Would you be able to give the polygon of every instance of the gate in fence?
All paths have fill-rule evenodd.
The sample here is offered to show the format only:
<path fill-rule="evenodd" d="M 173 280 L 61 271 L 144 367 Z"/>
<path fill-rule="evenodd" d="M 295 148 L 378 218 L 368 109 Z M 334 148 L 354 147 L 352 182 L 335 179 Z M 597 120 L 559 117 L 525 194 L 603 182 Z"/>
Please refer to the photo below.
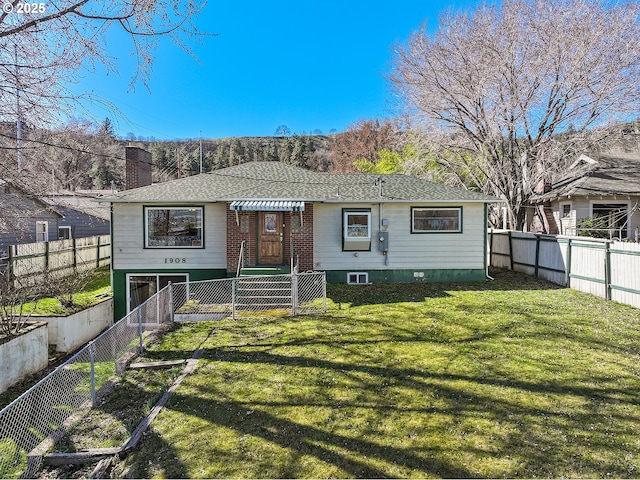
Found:
<path fill-rule="evenodd" d="M 123 372 L 128 362 L 141 352 L 147 334 L 172 321 L 180 311 L 194 310 L 213 318 L 284 309 L 295 315 L 326 312 L 326 281 L 324 272 L 296 273 L 289 275 L 266 277 L 246 277 L 169 285 L 136 308 L 19 397 L 0 411 L 0 478 L 33 478 L 42 465 L 42 457 L 56 441 L 96 403 L 96 397 L 112 377 Z"/>
<path fill-rule="evenodd" d="M 230 316 L 235 319 L 239 315 L 279 310 L 288 312 L 293 315 L 317 313 L 326 311 L 326 278 L 324 272 L 312 272 L 298 273 L 294 270 L 293 274 L 281 275 L 244 276 L 226 279 L 179 283 L 173 285 L 173 302 L 177 320 L 215 319 Z"/>

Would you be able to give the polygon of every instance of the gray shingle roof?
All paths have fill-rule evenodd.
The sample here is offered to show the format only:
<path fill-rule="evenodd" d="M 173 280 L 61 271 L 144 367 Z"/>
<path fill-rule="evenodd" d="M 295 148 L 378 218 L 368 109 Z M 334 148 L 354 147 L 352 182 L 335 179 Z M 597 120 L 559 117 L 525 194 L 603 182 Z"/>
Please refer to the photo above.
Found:
<path fill-rule="evenodd" d="M 611 154 L 588 154 L 580 157 L 563 177 L 554 182 L 550 191 L 533 197 L 532 201 L 541 201 L 570 196 L 619 195 L 640 195 L 640 157 L 636 155 L 622 154 L 615 155 Z"/>
<path fill-rule="evenodd" d="M 344 174 L 320 173 L 276 162 L 250 162 L 243 164 L 207 173 L 121 192 L 101 199 L 115 203 L 128 202 L 201 202 L 246 200 L 250 199 L 295 200 L 323 202 L 358 202 L 421 201 L 493 203 L 500 200 L 483 194 L 443 185 L 406 175 Z M 380 176 L 383 180 L 382 197 L 377 180 Z"/>

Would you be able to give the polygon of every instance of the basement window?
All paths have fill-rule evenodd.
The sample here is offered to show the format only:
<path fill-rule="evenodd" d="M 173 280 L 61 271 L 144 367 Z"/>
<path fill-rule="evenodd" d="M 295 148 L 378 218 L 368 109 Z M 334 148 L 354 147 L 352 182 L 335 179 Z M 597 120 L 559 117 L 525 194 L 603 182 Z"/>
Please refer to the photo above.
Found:
<path fill-rule="evenodd" d="M 368 273 L 364 272 L 349 272 L 347 275 L 347 284 L 368 284 Z"/>

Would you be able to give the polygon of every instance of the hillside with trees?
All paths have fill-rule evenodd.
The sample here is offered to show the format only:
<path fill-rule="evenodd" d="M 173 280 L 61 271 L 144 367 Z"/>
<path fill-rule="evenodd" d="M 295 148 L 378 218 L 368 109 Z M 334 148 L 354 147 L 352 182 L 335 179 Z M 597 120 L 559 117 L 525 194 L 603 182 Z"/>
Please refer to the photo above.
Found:
<path fill-rule="evenodd" d="M 441 147 L 440 137 L 432 138 L 422 132 L 404 131 L 392 120 L 362 120 L 351 125 L 346 131 L 329 135 L 288 135 L 268 137 L 242 137 L 161 141 L 132 141 L 116 137 L 111 121 L 107 118 L 101 125 L 78 119 L 52 131 L 24 126 L 20 152 L 22 166 L 18 169 L 18 151 L 15 124 L 0 124 L 0 178 L 26 183 L 34 194 L 41 195 L 60 190 L 124 189 L 124 146 L 131 144 L 147 149 L 152 154 L 154 182 L 161 182 L 253 161 L 276 161 L 321 172 L 348 173 L 356 172 L 377 173 L 403 173 L 454 186 L 480 191 L 487 188 L 488 181 L 484 176 L 480 158 L 471 152 Z M 640 151 L 640 122 L 630 122 L 586 132 L 576 132 L 555 137 L 555 141 L 564 145 L 567 153 L 547 174 L 552 176 L 554 171 L 562 171 L 562 165 L 573 162 L 577 153 L 587 150 L 614 153 L 635 153 Z M 592 137 L 599 140 L 594 144 Z"/>
<path fill-rule="evenodd" d="M 160 182 L 254 161 L 276 161 L 317 171 L 346 172 L 358 172 L 357 162 L 373 165 L 382 150 L 397 153 L 402 146 L 401 135 L 395 124 L 387 120 L 363 120 L 351 126 L 345 132 L 328 135 L 285 135 L 269 137 L 237 137 L 218 139 L 200 139 L 161 141 L 131 141 L 116 137 L 111 121 L 107 118 L 100 125 L 87 121 L 76 120 L 54 130 L 41 129 L 24 126 L 19 150 L 15 124 L 0 125 L 0 178 L 13 179 L 24 176 L 33 186 L 33 191 L 44 193 L 58 190 L 119 189 L 124 188 L 124 146 L 132 144 L 151 151 L 154 168 L 153 181 Z"/>

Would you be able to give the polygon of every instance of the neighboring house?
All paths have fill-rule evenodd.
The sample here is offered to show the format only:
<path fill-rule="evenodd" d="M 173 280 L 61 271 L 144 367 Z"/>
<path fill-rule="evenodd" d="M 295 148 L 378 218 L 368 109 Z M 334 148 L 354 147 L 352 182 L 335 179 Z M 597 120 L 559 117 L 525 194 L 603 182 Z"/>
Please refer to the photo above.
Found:
<path fill-rule="evenodd" d="M 640 227 L 640 156 L 625 154 L 583 154 L 571 165 L 565 175 L 553 183 L 546 192 L 532 197 L 531 202 L 535 206 L 537 219 L 533 224 L 531 230 L 547 233 L 558 233 L 566 235 L 578 235 L 581 220 L 595 216 L 601 217 L 606 225 L 604 233 L 613 238 L 638 240 L 638 231 Z"/>
<path fill-rule="evenodd" d="M 58 239 L 82 238 L 86 237 L 110 234 L 110 209 L 105 205 L 96 203 L 94 199 L 98 196 L 115 193 L 110 190 L 107 191 L 88 191 L 60 192 L 41 199 L 62 215 L 58 225 Z"/>
<path fill-rule="evenodd" d="M 403 175 L 338 174 L 318 173 L 276 162 L 252 162 L 208 173 L 121 192 L 103 200 L 112 203 L 112 261 L 115 314 L 119 318 L 171 281 L 191 281 L 235 276 L 243 242 L 245 267 L 252 273 L 289 272 L 293 263 L 301 270 L 324 270 L 330 283 L 350 283 L 437 281 L 475 281 L 486 279 L 487 239 L 487 204 L 497 202 L 496 198 Z"/>
<path fill-rule="evenodd" d="M 29 194 L 14 183 L 0 179 L 0 258 L 6 256 L 10 245 L 41 242 L 110 234 L 110 219 L 109 209 L 99 206 L 88 198 L 90 195 L 79 193 L 56 195 L 48 197 L 37 197 Z"/>
<path fill-rule="evenodd" d="M 6 256 L 10 245 L 58 240 L 58 227 L 62 214 L 53 207 L 40 199 L 27 194 L 24 190 L 5 180 L 0 180 L 0 258 Z"/>

